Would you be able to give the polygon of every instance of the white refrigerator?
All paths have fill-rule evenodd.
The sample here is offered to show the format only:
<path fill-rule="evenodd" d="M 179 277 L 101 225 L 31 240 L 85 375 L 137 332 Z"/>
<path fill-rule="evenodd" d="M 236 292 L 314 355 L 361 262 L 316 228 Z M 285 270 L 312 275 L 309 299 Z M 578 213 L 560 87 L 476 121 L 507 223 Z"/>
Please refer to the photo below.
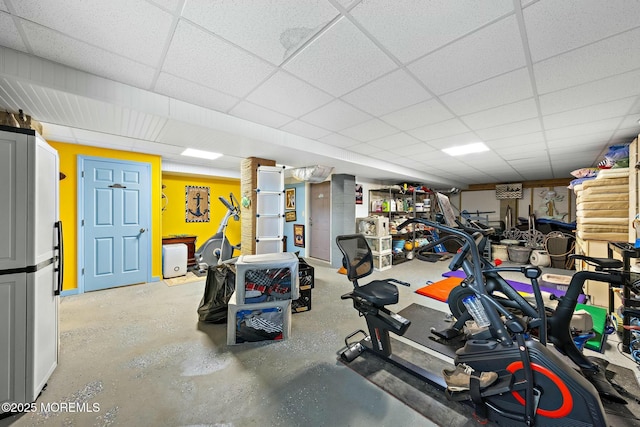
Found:
<path fill-rule="evenodd" d="M 30 403 L 35 401 L 57 366 L 58 358 L 58 301 L 62 283 L 62 228 L 59 218 L 59 154 L 34 131 L 0 126 L 0 402 Z"/>

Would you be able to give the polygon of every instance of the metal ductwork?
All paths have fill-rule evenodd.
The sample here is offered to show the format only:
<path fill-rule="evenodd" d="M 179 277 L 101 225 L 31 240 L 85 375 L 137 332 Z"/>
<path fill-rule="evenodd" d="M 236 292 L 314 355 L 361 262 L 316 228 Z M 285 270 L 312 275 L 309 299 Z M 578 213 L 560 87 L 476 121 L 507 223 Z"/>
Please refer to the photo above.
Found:
<path fill-rule="evenodd" d="M 332 172 L 334 168 L 327 166 L 316 165 L 314 166 L 305 167 L 293 169 L 292 168 L 291 173 L 293 178 L 299 181 L 303 181 L 313 183 L 319 183 L 325 181 L 329 176 Z"/>

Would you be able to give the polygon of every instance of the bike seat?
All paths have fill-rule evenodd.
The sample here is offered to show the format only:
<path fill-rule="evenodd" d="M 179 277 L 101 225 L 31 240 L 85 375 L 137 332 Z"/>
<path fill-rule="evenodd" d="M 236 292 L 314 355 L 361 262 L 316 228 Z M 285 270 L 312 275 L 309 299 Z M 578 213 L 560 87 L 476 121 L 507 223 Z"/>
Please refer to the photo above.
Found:
<path fill-rule="evenodd" d="M 394 304 L 398 302 L 398 290 L 396 286 L 384 280 L 375 280 L 365 285 L 354 288 L 353 295 L 361 298 L 378 307 L 384 306 L 390 304 Z"/>
<path fill-rule="evenodd" d="M 583 255 L 573 254 L 569 258 L 583 260 L 589 264 L 596 266 L 597 269 L 618 269 L 623 267 L 623 261 L 617 259 L 605 258 L 596 258 Z"/>

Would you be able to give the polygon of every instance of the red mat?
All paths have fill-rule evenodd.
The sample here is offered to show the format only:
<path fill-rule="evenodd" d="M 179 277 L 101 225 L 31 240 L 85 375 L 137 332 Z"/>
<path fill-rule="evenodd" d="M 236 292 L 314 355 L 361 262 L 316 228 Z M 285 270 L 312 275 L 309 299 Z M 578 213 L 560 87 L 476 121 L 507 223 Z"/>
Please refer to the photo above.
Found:
<path fill-rule="evenodd" d="M 430 284 L 415 291 L 417 293 L 443 302 L 447 301 L 450 291 L 461 283 L 463 279 L 456 277 L 450 277 Z"/>

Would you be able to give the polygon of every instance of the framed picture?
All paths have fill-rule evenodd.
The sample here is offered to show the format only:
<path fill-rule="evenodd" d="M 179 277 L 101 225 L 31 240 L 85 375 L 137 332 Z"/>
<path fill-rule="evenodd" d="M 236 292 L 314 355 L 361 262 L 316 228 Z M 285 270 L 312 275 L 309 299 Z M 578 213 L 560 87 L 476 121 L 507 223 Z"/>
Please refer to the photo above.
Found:
<path fill-rule="evenodd" d="M 296 196 L 295 188 L 289 188 L 285 190 L 285 209 L 288 210 L 294 210 L 296 209 L 295 202 L 295 194 Z"/>
<path fill-rule="evenodd" d="M 294 245 L 298 247 L 305 247 L 305 242 L 304 225 L 300 224 L 294 224 L 293 228 L 294 234 Z"/>
<path fill-rule="evenodd" d="M 285 221 L 287 222 L 291 222 L 296 221 L 297 217 L 296 216 L 296 211 L 290 211 L 285 213 Z"/>
<path fill-rule="evenodd" d="M 363 203 L 363 188 L 361 184 L 356 184 L 355 187 L 355 200 L 356 205 L 362 205 Z"/>
<path fill-rule="evenodd" d="M 185 222 L 209 222 L 210 208 L 209 187 L 203 186 L 185 186 Z"/>

